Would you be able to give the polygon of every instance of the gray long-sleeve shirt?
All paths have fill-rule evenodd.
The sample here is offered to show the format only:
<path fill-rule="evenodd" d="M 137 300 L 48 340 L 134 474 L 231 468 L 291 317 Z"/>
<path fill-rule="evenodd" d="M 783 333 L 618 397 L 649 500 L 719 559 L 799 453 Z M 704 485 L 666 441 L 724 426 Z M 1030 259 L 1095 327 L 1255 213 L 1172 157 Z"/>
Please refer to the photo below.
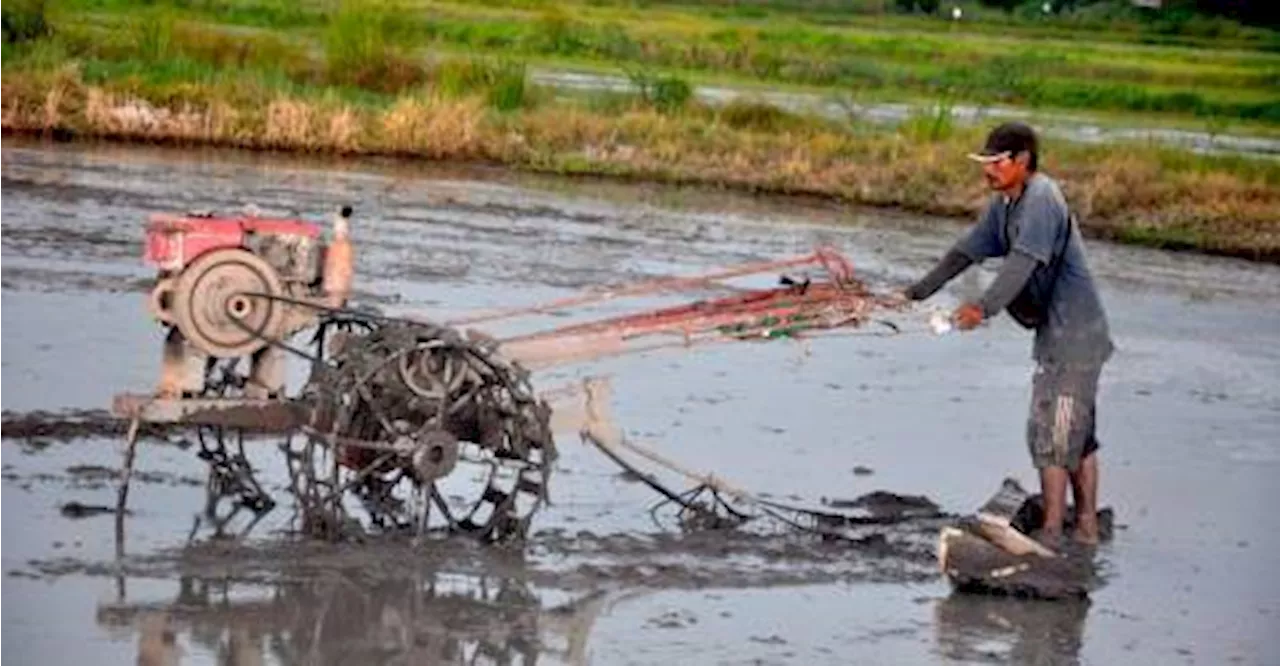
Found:
<path fill-rule="evenodd" d="M 912 298 L 926 298 L 971 264 L 988 258 L 1007 257 L 999 274 L 980 302 L 987 317 L 1009 307 L 1015 299 L 1039 305 L 1044 315 L 1037 326 L 1032 356 L 1039 361 L 1102 363 L 1114 352 L 1106 316 L 1089 267 L 1081 235 L 1071 222 L 1065 200 L 1055 182 L 1043 174 L 1033 174 L 1019 199 L 1009 201 L 1003 194 L 994 195 L 978 224 L 959 240 L 938 265 L 908 292 Z"/>

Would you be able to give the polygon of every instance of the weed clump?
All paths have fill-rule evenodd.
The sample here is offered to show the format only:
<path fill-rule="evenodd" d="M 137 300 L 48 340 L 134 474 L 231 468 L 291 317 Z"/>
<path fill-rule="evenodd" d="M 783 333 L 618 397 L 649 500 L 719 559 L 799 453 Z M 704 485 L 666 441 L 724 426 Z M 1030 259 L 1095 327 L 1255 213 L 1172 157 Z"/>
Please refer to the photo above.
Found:
<path fill-rule="evenodd" d="M 173 40 L 174 21 L 171 15 L 162 11 L 150 11 L 132 22 L 130 27 L 131 37 L 137 56 L 148 62 L 161 62 L 169 59 L 173 54 L 174 38 Z"/>
<path fill-rule="evenodd" d="M 769 103 L 742 99 L 736 99 L 719 109 L 717 116 L 720 121 L 735 129 L 772 133 L 798 129 L 805 125 L 805 119 Z"/>
<path fill-rule="evenodd" d="M 492 60 L 480 58 L 446 60 L 438 64 L 432 73 L 432 85 L 444 97 L 454 99 L 477 95 L 483 96 L 489 106 L 499 111 L 508 112 L 532 106 L 536 102 L 532 87 L 527 83 L 527 68 L 525 63 L 505 60 Z"/>
<path fill-rule="evenodd" d="M 403 13 L 392 3 L 346 3 L 330 19 L 322 38 L 325 57 L 324 78 L 328 84 L 353 86 L 364 89 L 392 94 L 420 84 L 426 79 L 426 69 L 400 42 L 410 29 L 402 18 Z"/>
<path fill-rule="evenodd" d="M 946 101 L 941 101 L 936 104 L 922 107 L 914 107 L 899 127 L 899 131 L 913 140 L 935 142 L 951 138 L 955 132 L 956 126 L 953 114 L 953 105 Z"/>
<path fill-rule="evenodd" d="M 647 105 L 663 113 L 672 113 L 685 108 L 693 95 L 693 88 L 685 79 L 672 75 L 657 75 L 641 70 L 634 70 L 627 73 L 632 85 L 637 89 L 640 99 Z"/>
<path fill-rule="evenodd" d="M 52 29 L 45 15 L 46 0 L 8 0 L 0 10 L 0 22 L 3 32 L 3 39 L 6 44 L 16 44 L 34 41 L 52 35 Z"/>

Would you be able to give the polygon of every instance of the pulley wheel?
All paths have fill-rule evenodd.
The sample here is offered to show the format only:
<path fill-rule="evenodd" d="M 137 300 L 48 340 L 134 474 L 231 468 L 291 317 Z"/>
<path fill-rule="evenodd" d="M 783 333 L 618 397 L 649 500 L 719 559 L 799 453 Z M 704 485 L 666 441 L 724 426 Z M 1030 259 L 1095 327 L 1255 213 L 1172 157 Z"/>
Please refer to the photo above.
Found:
<path fill-rule="evenodd" d="M 284 305 L 268 298 L 254 297 L 249 294 L 282 295 L 283 291 L 278 276 L 272 267 L 256 255 L 241 249 L 224 249 L 207 253 L 193 261 L 179 276 L 173 294 L 173 313 L 176 324 L 185 337 L 204 352 L 217 357 L 237 357 L 250 354 L 266 346 L 268 339 L 277 339 L 281 334 L 285 318 Z"/>

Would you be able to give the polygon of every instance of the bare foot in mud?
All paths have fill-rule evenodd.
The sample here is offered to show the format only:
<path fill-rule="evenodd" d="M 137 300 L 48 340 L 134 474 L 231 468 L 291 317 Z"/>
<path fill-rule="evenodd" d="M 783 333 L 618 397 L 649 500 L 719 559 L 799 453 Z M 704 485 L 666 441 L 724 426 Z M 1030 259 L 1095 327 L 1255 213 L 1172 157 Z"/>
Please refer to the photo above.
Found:
<path fill-rule="evenodd" d="M 1046 530 L 1042 529 L 1036 531 L 1032 534 L 1032 538 L 1042 545 L 1051 550 L 1056 552 L 1060 550 L 1062 545 L 1063 535 L 1060 530 Z"/>
<path fill-rule="evenodd" d="M 1075 524 L 1072 535 L 1073 541 L 1077 544 L 1090 547 L 1098 545 L 1100 538 L 1100 528 L 1098 514 L 1093 511 L 1082 511 L 1078 509 L 1075 513 Z"/>
<path fill-rule="evenodd" d="M 1082 520 L 1080 524 L 1073 530 L 1072 537 L 1073 541 L 1079 545 L 1092 547 L 1098 545 L 1099 541 L 1099 531 L 1097 519 L 1095 518 L 1091 520 Z"/>

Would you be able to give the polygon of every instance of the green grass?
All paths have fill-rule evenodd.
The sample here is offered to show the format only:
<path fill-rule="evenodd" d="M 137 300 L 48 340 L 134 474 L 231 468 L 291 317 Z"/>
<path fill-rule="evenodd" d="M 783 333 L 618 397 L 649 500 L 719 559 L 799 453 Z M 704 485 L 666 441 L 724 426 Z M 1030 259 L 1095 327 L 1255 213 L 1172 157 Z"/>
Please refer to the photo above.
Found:
<path fill-rule="evenodd" d="M 47 37 L 52 31 L 46 16 L 46 2 L 42 0 L 11 0 L 0 9 L 2 15 L 3 33 L 3 43 L 12 44 L 27 42 Z"/>
<path fill-rule="evenodd" d="M 434 87 L 443 95 L 450 98 L 460 98 L 473 94 L 477 91 L 483 91 L 487 102 L 491 107 L 500 111 L 512 111 L 530 106 L 537 101 L 534 90 L 529 84 L 525 65 L 521 62 L 472 58 L 441 61 L 434 71 Z"/>
<path fill-rule="evenodd" d="M 838 3 L 816 14 L 803 14 L 790 2 L 752 5 L 764 18 L 736 15 L 737 7 L 687 7 L 677 4 L 498 2 L 483 5 L 427 1 L 325 1 L 300 7 L 277 0 L 174 0 L 155 4 L 174 17 L 207 24 L 264 28 L 312 43 L 329 55 L 329 80 L 393 90 L 419 83 L 423 75 L 411 61 L 429 51 L 463 52 L 535 62 L 575 60 L 624 70 L 671 71 L 781 85 L 798 85 L 899 100 L 945 96 L 959 103 L 1018 105 L 1033 108 L 1131 113 L 1170 118 L 1215 118 L 1280 126 L 1280 54 L 1259 50 L 1210 49 L 1093 41 L 1054 39 L 1012 30 L 994 36 L 986 28 L 1007 24 L 989 16 L 982 22 L 958 27 L 938 18 L 878 16 L 879 24 L 829 25 L 814 19 L 838 15 L 841 6 L 851 18 L 869 18 L 855 11 L 860 3 Z M 64 15 L 135 19 L 142 10 L 119 0 L 66 0 Z M 1014 26 L 1044 27 L 1025 21 Z"/>
<path fill-rule="evenodd" d="M 1022 106 L 1031 111 L 1073 110 L 1114 116 L 1115 123 L 1170 125 L 1215 132 L 1257 125 L 1265 134 L 1280 126 L 1280 55 L 1266 51 L 1153 46 L 1121 41 L 1087 43 L 1026 37 L 1025 30 L 1053 25 L 1064 30 L 1085 20 L 1023 21 L 979 11 L 980 21 L 959 28 L 937 18 L 873 15 L 876 2 L 819 2 L 809 14 L 789 0 L 688 6 L 678 3 L 552 3 L 535 0 L 460 4 L 428 0 L 326 0 L 303 4 L 277 0 L 154 0 L 143 5 L 122 0 L 61 0 L 51 11 L 63 44 L 73 56 L 162 63 L 169 56 L 224 66 L 279 69 L 293 80 L 393 93 L 425 85 L 432 76 L 422 60 L 431 54 L 538 63 L 581 63 L 607 70 L 644 73 L 640 88 L 656 105 L 679 109 L 688 93 L 680 84 L 705 79 L 809 89 L 864 101 L 935 102 Z M 526 103 L 523 83 L 508 75 L 493 102 L 512 108 Z M 1011 29 L 995 37 L 985 31 L 995 24 Z M 1249 29 L 1253 37 L 1272 33 Z"/>
<path fill-rule="evenodd" d="M 348 85 L 385 92 L 394 92 L 420 84 L 426 79 L 425 69 L 406 44 L 410 30 L 396 7 L 380 2 L 345 2 L 332 17 L 322 32 L 321 45 L 324 55 L 324 81 L 331 84 Z"/>
<path fill-rule="evenodd" d="M 1280 77 L 1280 57 L 1266 59 L 1260 67 L 1254 58 L 1207 58 L 1208 64 L 1172 66 L 1159 57 L 1137 62 L 1082 54 L 1078 47 L 1026 43 L 996 51 L 990 43 L 927 37 L 904 40 L 901 35 L 848 31 L 830 32 L 808 27 L 730 28 L 648 22 L 631 25 L 513 19 L 487 20 L 466 16 L 425 19 L 423 31 L 433 44 L 481 51 L 496 50 L 536 57 L 577 58 L 602 62 L 714 73 L 731 73 L 765 82 L 800 84 L 862 91 L 883 90 L 932 95 L 952 95 L 963 101 L 1022 105 L 1045 108 L 1130 111 L 1226 117 L 1280 124 L 1280 96 L 1274 84 Z"/>
<path fill-rule="evenodd" d="M 943 15 L 953 6 L 959 5 L 964 12 L 966 32 L 988 35 L 1007 35 L 1012 31 L 1025 38 L 1072 38 L 1087 30 L 1093 40 L 1130 43 L 1277 49 L 1275 32 L 1262 28 L 1243 26 L 1229 20 L 1183 15 L 1152 21 L 1149 13 L 1123 2 L 1099 3 L 1070 12 L 1045 16 L 1035 12 L 1006 13 L 969 0 L 939 3 Z M 871 25 L 881 28 L 923 30 L 945 32 L 952 29 L 952 22 L 914 12 L 909 14 L 892 11 L 894 3 L 875 0 L 703 0 L 646 0 L 632 5 L 637 11 L 652 12 L 662 9 L 699 14 L 722 21 L 761 23 L 789 19 L 802 19 L 813 24 L 837 27 Z M 477 4 L 496 7 L 544 8 L 557 3 L 550 0 L 477 0 Z"/>

